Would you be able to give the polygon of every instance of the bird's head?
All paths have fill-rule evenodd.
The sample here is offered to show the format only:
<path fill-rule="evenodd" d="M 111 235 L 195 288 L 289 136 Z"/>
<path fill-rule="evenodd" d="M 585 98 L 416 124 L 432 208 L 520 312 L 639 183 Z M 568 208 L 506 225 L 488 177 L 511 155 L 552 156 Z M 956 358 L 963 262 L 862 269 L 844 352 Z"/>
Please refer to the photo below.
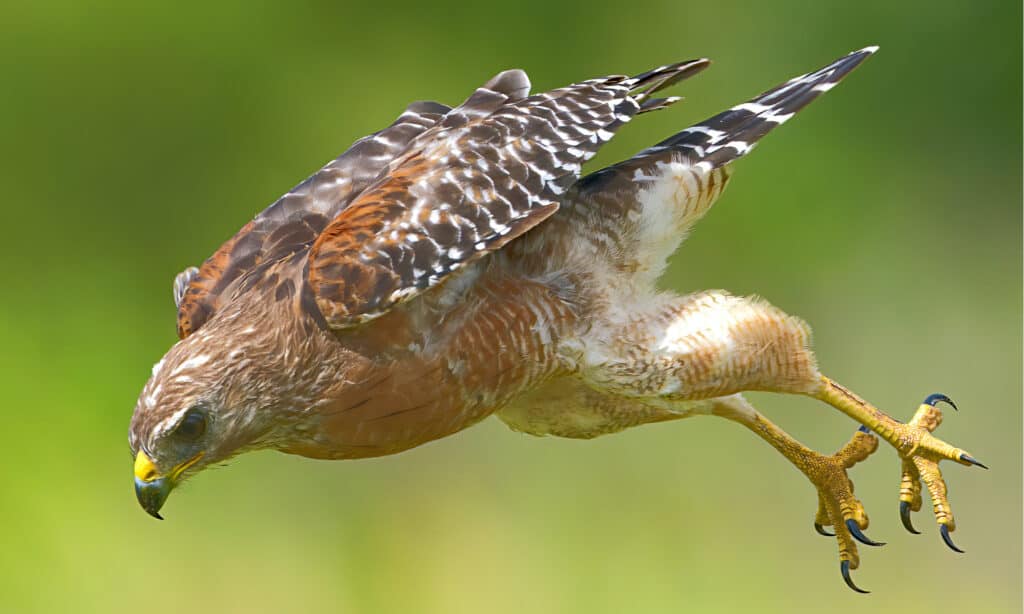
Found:
<path fill-rule="evenodd" d="M 228 318 L 213 319 L 200 330 L 174 345 L 155 366 L 138 399 L 129 428 L 129 442 L 134 459 L 135 490 L 140 504 L 151 515 L 160 519 L 159 511 L 172 490 L 185 479 L 206 467 L 223 461 L 243 451 L 275 445 L 275 441 L 286 436 L 316 392 L 317 374 L 302 357 L 302 348 L 289 343 L 287 332 L 251 318 Z"/>

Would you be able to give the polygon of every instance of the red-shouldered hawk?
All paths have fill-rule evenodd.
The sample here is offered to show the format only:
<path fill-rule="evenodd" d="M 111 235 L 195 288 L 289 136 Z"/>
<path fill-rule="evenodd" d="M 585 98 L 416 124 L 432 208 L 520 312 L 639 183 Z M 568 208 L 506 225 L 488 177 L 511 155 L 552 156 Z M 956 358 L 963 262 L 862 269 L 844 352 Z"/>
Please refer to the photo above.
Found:
<path fill-rule="evenodd" d="M 921 507 L 921 480 L 929 489 L 942 536 L 950 546 L 954 523 L 937 463 L 945 458 L 967 465 L 981 463 L 930 434 L 942 419 L 936 404 L 949 398 L 931 394 L 908 423 L 899 422 L 819 373 L 806 324 L 761 300 L 714 291 L 681 296 L 654 289 L 668 257 L 721 194 L 731 175 L 730 163 L 748 153 L 761 138 L 832 87 L 876 50 L 871 46 L 792 80 L 667 138 L 637 155 L 580 179 L 581 166 L 629 120 L 679 100 L 654 94 L 708 67 L 706 59 L 671 64 L 632 77 L 608 76 L 529 96 L 530 83 L 523 70 L 502 71 L 454 109 L 435 102 L 414 102 L 388 127 L 361 140 L 257 216 L 199 267 L 187 269 L 174 282 L 180 341 L 155 365 L 129 425 L 137 496 L 144 509 L 155 517 L 174 486 L 203 468 L 248 450 L 268 448 L 315 458 L 346 459 L 392 454 L 449 435 L 494 413 L 518 432 L 585 439 L 645 423 L 709 414 L 737 421 L 770 443 L 808 477 L 820 495 L 814 528 L 834 527 L 845 582 L 859 563 L 854 539 L 867 544 L 867 517 L 845 471 L 874 451 L 879 437 L 895 447 L 902 459 L 901 517 L 910 531 L 909 513 Z M 752 390 L 808 395 L 828 403 L 864 425 L 841 451 L 827 456 L 806 448 L 755 410 L 739 393 Z"/>

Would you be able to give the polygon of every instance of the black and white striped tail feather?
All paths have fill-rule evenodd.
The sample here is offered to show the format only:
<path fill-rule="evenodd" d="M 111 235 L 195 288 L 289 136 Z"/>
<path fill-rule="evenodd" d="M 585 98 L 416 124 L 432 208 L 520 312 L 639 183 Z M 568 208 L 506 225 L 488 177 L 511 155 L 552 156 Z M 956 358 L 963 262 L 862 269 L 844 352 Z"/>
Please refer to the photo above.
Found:
<path fill-rule="evenodd" d="M 760 139 L 776 127 L 784 123 L 823 93 L 831 89 L 865 59 L 876 51 L 877 47 L 872 46 L 851 53 L 814 72 L 799 76 L 676 134 L 652 147 L 638 153 L 636 158 L 642 158 L 672 150 L 684 153 L 693 163 L 718 168 L 749 153 Z"/>

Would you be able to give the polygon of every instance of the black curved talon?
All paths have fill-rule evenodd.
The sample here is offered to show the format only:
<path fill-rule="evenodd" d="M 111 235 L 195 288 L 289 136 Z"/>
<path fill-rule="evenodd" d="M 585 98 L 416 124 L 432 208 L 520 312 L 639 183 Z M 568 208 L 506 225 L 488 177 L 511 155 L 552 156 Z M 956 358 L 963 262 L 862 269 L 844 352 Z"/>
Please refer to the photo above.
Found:
<path fill-rule="evenodd" d="M 861 530 L 854 519 L 847 519 L 845 523 L 852 536 L 858 541 L 866 545 L 873 546 L 882 546 L 887 545 L 883 542 L 876 542 L 867 537 Z"/>
<path fill-rule="evenodd" d="M 847 586 L 856 592 L 863 594 L 867 594 L 871 592 L 869 591 L 861 589 L 855 585 L 850 575 L 850 561 L 844 559 L 841 563 L 841 574 Z"/>
<path fill-rule="evenodd" d="M 958 411 L 958 409 L 954 402 L 947 396 L 940 393 L 935 393 L 930 395 L 924 400 L 923 404 L 935 407 L 937 402 L 944 402 L 950 405 L 954 410 Z"/>
<path fill-rule="evenodd" d="M 907 531 L 913 534 L 921 534 L 920 531 L 916 530 L 911 521 L 911 507 L 909 503 L 904 501 L 900 501 L 899 510 L 900 508 L 900 517 L 903 525 Z"/>
<path fill-rule="evenodd" d="M 961 553 L 966 553 L 956 546 L 950 538 L 949 533 L 948 525 L 944 524 L 940 524 L 940 533 L 945 544 L 951 549 L 956 552 Z"/>
<path fill-rule="evenodd" d="M 870 434 L 873 432 L 865 425 L 860 425 L 858 429 L 858 431 L 864 433 Z"/>
<path fill-rule="evenodd" d="M 988 469 L 988 467 L 979 461 L 975 459 L 967 454 L 960 454 L 960 460 L 982 468 L 984 469 Z"/>
<path fill-rule="evenodd" d="M 824 529 L 822 525 L 816 522 L 813 524 L 815 531 L 819 534 L 823 536 L 829 537 L 833 537 L 836 535 L 833 533 L 831 533 Z"/>

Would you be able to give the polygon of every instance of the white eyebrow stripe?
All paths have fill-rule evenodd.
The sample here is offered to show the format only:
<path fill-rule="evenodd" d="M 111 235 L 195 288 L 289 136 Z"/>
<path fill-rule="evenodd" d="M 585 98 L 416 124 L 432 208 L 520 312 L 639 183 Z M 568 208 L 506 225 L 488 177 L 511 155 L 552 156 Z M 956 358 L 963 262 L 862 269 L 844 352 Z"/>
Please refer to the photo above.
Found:
<path fill-rule="evenodd" d="M 160 393 L 162 388 L 162 384 L 157 384 L 154 388 L 145 395 L 143 401 L 145 405 L 148 409 L 152 409 L 156 404 L 157 399 Z"/>
<path fill-rule="evenodd" d="M 183 408 L 158 423 L 154 429 L 155 434 L 160 435 L 179 422 L 183 416 L 191 407 L 191 405 Z"/>
<path fill-rule="evenodd" d="M 172 376 L 176 375 L 185 370 L 199 367 L 207 363 L 211 358 L 209 354 L 204 354 L 187 359 L 177 366 L 170 375 Z"/>

